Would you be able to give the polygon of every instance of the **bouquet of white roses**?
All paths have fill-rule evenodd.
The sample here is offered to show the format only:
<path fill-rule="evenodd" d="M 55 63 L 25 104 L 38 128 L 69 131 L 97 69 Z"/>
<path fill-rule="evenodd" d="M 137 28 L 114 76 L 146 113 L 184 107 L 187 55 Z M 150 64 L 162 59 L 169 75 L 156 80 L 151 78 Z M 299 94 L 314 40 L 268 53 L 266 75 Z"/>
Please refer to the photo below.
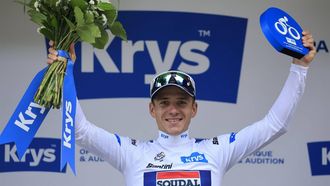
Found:
<path fill-rule="evenodd" d="M 117 20 L 118 10 L 109 2 L 98 0 L 38 0 L 22 1 L 18 1 L 23 4 L 27 9 L 28 14 L 33 22 L 39 25 L 38 32 L 42 34 L 48 39 L 54 41 L 54 48 L 57 50 L 61 50 L 68 51 L 71 44 L 80 41 L 89 43 L 96 48 L 103 49 L 108 41 L 109 37 L 107 30 L 110 30 L 112 34 L 126 40 L 126 33 L 121 23 Z M 34 97 L 34 102 L 47 108 L 59 108 L 61 104 L 63 80 L 64 78 L 66 67 L 66 59 L 61 58 L 50 65 Z"/>

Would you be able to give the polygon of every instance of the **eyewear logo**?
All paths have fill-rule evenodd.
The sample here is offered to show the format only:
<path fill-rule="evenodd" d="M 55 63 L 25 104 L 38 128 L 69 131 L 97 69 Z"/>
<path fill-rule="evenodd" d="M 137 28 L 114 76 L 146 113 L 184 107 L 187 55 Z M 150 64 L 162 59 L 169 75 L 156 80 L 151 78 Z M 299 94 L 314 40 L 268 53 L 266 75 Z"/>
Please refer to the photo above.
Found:
<path fill-rule="evenodd" d="M 181 161 L 184 163 L 200 162 L 208 163 L 208 161 L 205 157 L 205 155 L 198 152 L 193 152 L 191 155 L 186 157 L 184 156 L 181 157 Z"/>
<path fill-rule="evenodd" d="M 5 172 L 26 171 L 39 171 L 56 172 L 60 172 L 60 158 L 56 158 L 60 156 L 60 145 L 61 139 L 38 138 L 34 138 L 30 146 L 25 153 L 21 159 L 18 158 L 16 146 L 12 143 L 0 145 L 0 172 Z"/>
<path fill-rule="evenodd" d="M 154 75 L 167 70 L 180 70 L 191 74 L 197 83 L 197 88 L 199 91 L 197 95 L 198 99 L 236 103 L 241 67 L 247 23 L 247 19 L 234 17 L 205 14 L 170 12 L 140 11 L 120 11 L 119 18 L 124 25 L 128 35 L 128 41 L 123 41 L 118 38 L 110 38 L 105 50 L 97 50 L 86 44 L 77 45 L 78 63 L 75 64 L 75 75 L 77 92 L 79 99 L 106 98 L 129 97 L 149 97 L 149 85 Z"/>
<path fill-rule="evenodd" d="M 307 144 L 308 148 L 310 162 L 311 170 L 313 176 L 320 175 L 330 175 L 330 141 L 328 142 L 312 142 Z"/>

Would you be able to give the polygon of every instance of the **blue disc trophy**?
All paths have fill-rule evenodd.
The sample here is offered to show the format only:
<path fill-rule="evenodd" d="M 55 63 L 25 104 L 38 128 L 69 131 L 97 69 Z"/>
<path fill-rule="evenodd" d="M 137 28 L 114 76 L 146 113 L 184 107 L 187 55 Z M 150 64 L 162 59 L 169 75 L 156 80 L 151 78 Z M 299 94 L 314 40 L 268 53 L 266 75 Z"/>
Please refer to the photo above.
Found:
<path fill-rule="evenodd" d="M 278 51 L 285 54 L 299 59 L 306 55 L 309 50 L 303 46 L 302 39 L 302 29 L 296 21 L 288 14 L 282 10 L 274 7 L 272 7 L 263 12 L 260 18 L 260 25 L 263 33 L 271 45 Z"/>

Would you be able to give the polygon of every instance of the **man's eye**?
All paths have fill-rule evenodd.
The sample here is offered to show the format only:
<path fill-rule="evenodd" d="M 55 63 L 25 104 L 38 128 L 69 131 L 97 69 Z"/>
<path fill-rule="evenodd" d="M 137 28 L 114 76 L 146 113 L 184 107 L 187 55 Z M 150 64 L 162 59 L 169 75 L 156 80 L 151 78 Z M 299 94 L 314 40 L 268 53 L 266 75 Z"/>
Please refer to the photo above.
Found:
<path fill-rule="evenodd" d="M 161 100 L 160 105 L 167 105 L 168 103 L 168 101 L 162 101 Z"/>
<path fill-rule="evenodd" d="M 185 101 L 179 101 L 178 104 L 181 105 L 186 105 L 188 103 Z"/>

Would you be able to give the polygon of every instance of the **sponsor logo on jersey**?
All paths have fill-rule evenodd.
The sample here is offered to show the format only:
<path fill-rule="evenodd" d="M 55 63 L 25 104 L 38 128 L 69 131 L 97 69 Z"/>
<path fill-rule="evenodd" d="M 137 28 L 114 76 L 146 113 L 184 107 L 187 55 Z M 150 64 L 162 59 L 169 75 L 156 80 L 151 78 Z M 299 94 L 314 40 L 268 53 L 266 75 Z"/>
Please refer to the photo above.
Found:
<path fill-rule="evenodd" d="M 310 162 L 311 172 L 312 176 L 323 175 L 330 175 L 330 141 L 322 141 L 320 142 L 311 142 L 307 144 L 308 148 L 309 158 Z"/>
<path fill-rule="evenodd" d="M 169 164 L 161 164 L 161 165 L 149 163 L 146 167 L 146 168 L 150 168 L 165 169 L 172 169 L 173 163 Z"/>
<path fill-rule="evenodd" d="M 121 11 L 119 17 L 128 34 L 128 41 L 123 41 L 118 38 L 111 37 L 104 50 L 93 49 L 93 47 L 86 43 L 78 44 L 76 49 L 78 58 L 74 69 L 77 94 L 79 99 L 149 97 L 149 86 L 152 79 L 156 74 L 170 69 L 184 71 L 191 75 L 196 81 L 198 92 L 196 97 L 200 100 L 206 100 L 223 102 L 236 103 L 237 98 L 245 39 L 247 24 L 247 19 L 243 18 L 210 14 L 156 11 Z"/>
<path fill-rule="evenodd" d="M 184 163 L 200 162 L 208 163 L 208 160 L 206 159 L 204 154 L 200 154 L 199 152 L 193 152 L 191 155 L 186 157 L 184 156 L 181 157 L 181 161 Z"/>
<path fill-rule="evenodd" d="M 212 143 L 215 145 L 219 145 L 218 137 L 214 137 L 212 140 Z"/>
<path fill-rule="evenodd" d="M 135 139 L 131 139 L 131 143 L 132 145 L 137 146 L 137 140 Z"/>
<path fill-rule="evenodd" d="M 199 143 L 207 139 L 201 138 L 195 138 L 195 143 Z"/>
<path fill-rule="evenodd" d="M 189 172 L 158 172 L 156 177 L 157 181 L 156 182 L 157 186 L 178 186 L 176 185 L 185 186 L 200 186 L 201 182 L 200 180 L 200 176 L 198 171 L 193 171 Z"/>
<path fill-rule="evenodd" d="M 233 143 L 236 139 L 236 134 L 237 133 L 233 132 L 230 134 L 229 143 Z"/>
<path fill-rule="evenodd" d="M 206 170 L 201 171 L 197 170 L 191 171 L 183 171 L 179 170 L 181 171 L 168 171 L 154 172 L 150 172 L 144 173 L 144 186 L 197 186 L 211 186 L 211 175 L 210 171 L 204 171 Z"/>
<path fill-rule="evenodd" d="M 165 153 L 163 152 L 161 152 L 157 154 L 154 158 L 155 162 L 156 161 L 162 162 L 165 157 Z"/>
<path fill-rule="evenodd" d="M 188 136 L 188 134 L 186 133 L 181 135 L 180 134 L 180 138 L 187 138 Z"/>
<path fill-rule="evenodd" d="M 168 139 L 170 137 L 166 134 L 162 133 L 161 134 L 160 136 L 165 139 Z"/>
<path fill-rule="evenodd" d="M 29 147 L 21 159 L 18 158 L 16 146 L 12 143 L 8 143 L 6 144 L 0 145 L 0 172 L 4 172 L 27 171 L 37 171 L 56 172 L 60 172 L 60 153 L 61 141 L 60 139 L 44 138 L 34 138 Z M 65 169 L 62 170 L 65 172 Z"/>

